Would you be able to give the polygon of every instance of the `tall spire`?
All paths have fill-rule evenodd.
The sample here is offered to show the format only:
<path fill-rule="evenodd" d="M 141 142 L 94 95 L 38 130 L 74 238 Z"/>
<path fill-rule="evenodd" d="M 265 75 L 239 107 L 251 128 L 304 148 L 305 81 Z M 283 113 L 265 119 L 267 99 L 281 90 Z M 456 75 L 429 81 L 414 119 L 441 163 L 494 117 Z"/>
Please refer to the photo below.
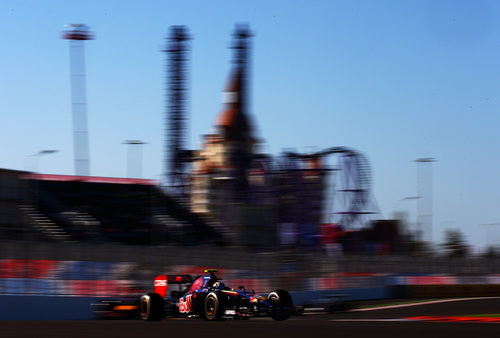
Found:
<path fill-rule="evenodd" d="M 236 70 L 231 73 L 228 83 L 223 94 L 223 108 L 217 117 L 215 124 L 223 138 L 229 141 L 250 141 L 252 137 L 252 130 L 248 116 L 242 104 L 241 99 L 245 93 L 243 89 L 243 78 L 240 71 Z"/>
<path fill-rule="evenodd" d="M 246 196 L 248 185 L 247 175 L 254 155 L 253 148 L 255 141 L 252 135 L 252 130 L 248 108 L 248 98 L 249 50 L 249 40 L 251 34 L 247 25 L 237 25 L 233 34 L 233 40 L 231 47 L 233 50 L 232 68 L 230 72 L 229 80 L 223 92 L 223 110 L 218 114 L 215 124 L 218 134 L 219 140 L 223 142 L 225 149 L 224 154 L 224 165 L 227 169 L 226 175 L 233 178 L 232 188 L 234 196 L 238 200 L 243 200 Z"/>
<path fill-rule="evenodd" d="M 253 36 L 251 33 L 247 24 L 237 24 L 233 36 L 233 43 L 231 47 L 233 50 L 233 58 L 232 62 L 234 65 L 233 73 L 238 74 L 240 96 L 238 97 L 239 107 L 244 113 L 247 113 L 248 91 L 249 66 L 250 64 L 249 59 L 250 43 L 249 39 Z"/>
<path fill-rule="evenodd" d="M 248 39 L 252 36 L 247 25 L 236 25 L 233 35 L 234 40 L 231 46 L 234 52 L 232 61 L 233 65 L 227 84 L 223 92 L 223 109 L 218 116 L 215 124 L 224 139 L 234 141 L 251 141 L 252 137 L 252 130 L 248 112 L 248 99 L 249 47 L 249 43 Z"/>

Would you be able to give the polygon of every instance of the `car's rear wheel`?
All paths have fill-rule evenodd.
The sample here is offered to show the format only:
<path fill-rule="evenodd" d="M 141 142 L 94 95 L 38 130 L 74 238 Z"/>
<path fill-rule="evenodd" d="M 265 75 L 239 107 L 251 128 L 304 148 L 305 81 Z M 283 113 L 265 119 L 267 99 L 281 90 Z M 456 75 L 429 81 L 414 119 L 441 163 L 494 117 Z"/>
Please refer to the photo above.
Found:
<path fill-rule="evenodd" d="M 202 318 L 209 321 L 220 320 L 222 319 L 224 312 L 223 304 L 223 300 L 219 292 L 211 292 L 206 296 L 204 304 L 204 309 Z"/>
<path fill-rule="evenodd" d="M 158 321 L 162 319 L 163 315 L 164 299 L 157 293 L 147 293 L 149 294 L 142 295 L 140 299 L 139 306 L 139 312 L 142 319 L 148 321 Z"/>
<path fill-rule="evenodd" d="M 271 317 L 277 321 L 281 321 L 285 320 L 289 318 L 293 309 L 293 302 L 291 297 L 289 293 L 285 290 L 276 290 L 269 293 L 268 298 L 273 307 L 271 311 Z"/>

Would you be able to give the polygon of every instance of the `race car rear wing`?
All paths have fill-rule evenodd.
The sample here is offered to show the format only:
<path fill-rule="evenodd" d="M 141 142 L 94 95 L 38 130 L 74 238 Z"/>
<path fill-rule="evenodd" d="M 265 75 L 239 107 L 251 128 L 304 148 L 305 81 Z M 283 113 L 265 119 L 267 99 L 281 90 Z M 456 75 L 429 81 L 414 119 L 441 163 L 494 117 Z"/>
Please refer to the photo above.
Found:
<path fill-rule="evenodd" d="M 164 299 L 166 295 L 168 290 L 168 284 L 187 284 L 192 283 L 192 277 L 189 275 L 158 275 L 154 280 L 154 292 L 159 294 Z"/>

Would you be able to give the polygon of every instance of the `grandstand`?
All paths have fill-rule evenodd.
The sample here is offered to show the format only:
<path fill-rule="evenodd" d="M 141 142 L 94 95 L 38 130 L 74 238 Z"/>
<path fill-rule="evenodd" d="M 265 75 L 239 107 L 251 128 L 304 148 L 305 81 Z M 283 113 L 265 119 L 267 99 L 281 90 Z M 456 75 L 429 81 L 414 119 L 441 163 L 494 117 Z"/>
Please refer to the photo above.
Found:
<path fill-rule="evenodd" d="M 22 198 L 22 192 L 20 176 L 28 174 L 27 172 L 7 169 L 0 169 L 0 238 L 8 237 L 13 233 L 19 234 L 23 222 L 19 211 L 18 206 Z"/>
<path fill-rule="evenodd" d="M 115 242 L 127 244 L 196 244 L 200 242 L 218 244 L 221 240 L 213 224 L 191 212 L 180 202 L 168 195 L 153 180 L 59 175 L 45 175 L 17 172 L 17 176 L 10 175 L 10 185 L 14 187 L 8 205 L 8 213 L 16 216 L 9 226 L 2 227 L 2 238 L 71 242 L 79 241 L 102 242 Z"/>

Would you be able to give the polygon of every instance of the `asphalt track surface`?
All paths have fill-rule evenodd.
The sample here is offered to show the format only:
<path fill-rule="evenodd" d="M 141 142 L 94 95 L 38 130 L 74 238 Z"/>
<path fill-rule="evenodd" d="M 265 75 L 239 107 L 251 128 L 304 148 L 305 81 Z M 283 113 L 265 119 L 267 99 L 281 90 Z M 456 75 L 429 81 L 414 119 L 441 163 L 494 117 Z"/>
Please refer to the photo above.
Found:
<path fill-rule="evenodd" d="M 404 320 L 404 318 L 419 316 L 445 316 L 500 313 L 500 298 L 467 300 L 367 311 L 357 311 L 334 314 L 320 314 L 297 316 L 282 322 L 276 322 L 267 318 L 257 318 L 245 321 L 230 320 L 219 322 L 206 322 L 196 319 L 166 319 L 159 322 L 145 322 L 138 320 L 57 321 L 0 321 L 0 337 L 55 337 L 120 337 L 124 338 L 133 337 L 289 337 L 362 337 L 366 338 L 379 337 L 417 337 L 421 338 L 442 337 L 500 337 L 500 323 L 462 322 L 433 322 Z"/>

